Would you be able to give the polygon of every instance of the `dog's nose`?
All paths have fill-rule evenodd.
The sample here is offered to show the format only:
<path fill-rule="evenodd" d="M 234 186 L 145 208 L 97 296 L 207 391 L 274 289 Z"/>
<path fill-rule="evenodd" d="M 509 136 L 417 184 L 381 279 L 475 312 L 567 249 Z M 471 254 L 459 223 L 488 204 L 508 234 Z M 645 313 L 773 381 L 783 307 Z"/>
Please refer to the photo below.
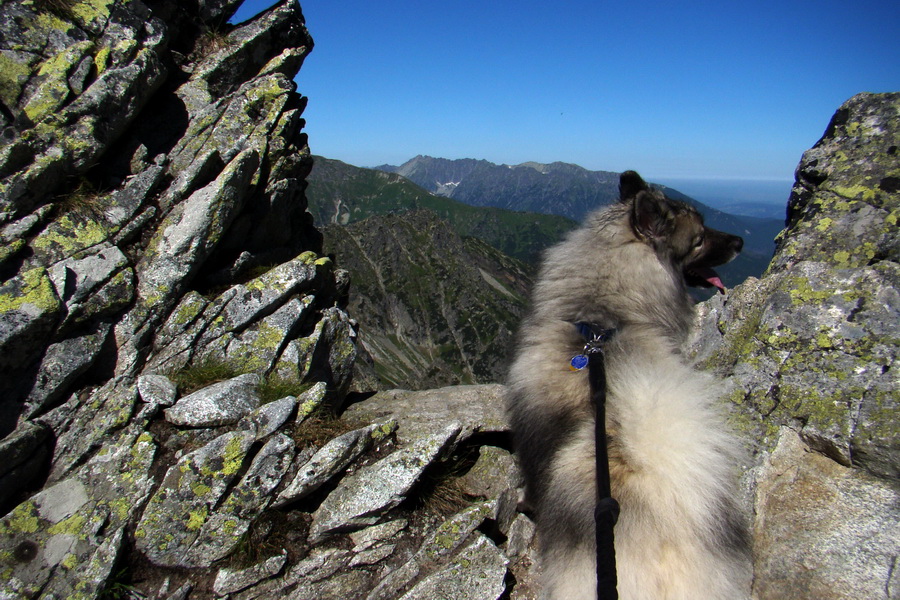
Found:
<path fill-rule="evenodd" d="M 739 253 L 742 249 L 743 245 L 743 239 L 740 237 L 734 236 L 731 242 L 732 249 L 735 253 Z"/>

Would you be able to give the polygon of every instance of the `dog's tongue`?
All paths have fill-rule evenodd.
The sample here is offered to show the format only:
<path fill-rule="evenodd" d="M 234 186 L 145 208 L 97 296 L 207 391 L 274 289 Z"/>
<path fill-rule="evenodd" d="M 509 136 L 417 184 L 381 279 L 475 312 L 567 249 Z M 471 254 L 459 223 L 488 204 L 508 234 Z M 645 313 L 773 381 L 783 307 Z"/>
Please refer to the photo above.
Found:
<path fill-rule="evenodd" d="M 726 289 L 722 281 L 716 272 L 710 268 L 695 268 L 694 270 L 697 274 L 708 282 L 712 286 L 717 288 L 721 294 L 726 294 Z"/>

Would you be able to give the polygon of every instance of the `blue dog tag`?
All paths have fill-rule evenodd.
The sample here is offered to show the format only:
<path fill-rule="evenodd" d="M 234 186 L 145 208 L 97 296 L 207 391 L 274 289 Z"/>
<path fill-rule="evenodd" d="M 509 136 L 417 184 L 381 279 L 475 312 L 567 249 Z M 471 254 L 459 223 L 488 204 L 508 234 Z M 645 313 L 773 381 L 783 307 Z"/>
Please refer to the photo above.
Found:
<path fill-rule="evenodd" d="M 570 369 L 574 371 L 581 370 L 588 365 L 588 358 L 585 354 L 580 354 L 573 357 L 570 362 Z"/>

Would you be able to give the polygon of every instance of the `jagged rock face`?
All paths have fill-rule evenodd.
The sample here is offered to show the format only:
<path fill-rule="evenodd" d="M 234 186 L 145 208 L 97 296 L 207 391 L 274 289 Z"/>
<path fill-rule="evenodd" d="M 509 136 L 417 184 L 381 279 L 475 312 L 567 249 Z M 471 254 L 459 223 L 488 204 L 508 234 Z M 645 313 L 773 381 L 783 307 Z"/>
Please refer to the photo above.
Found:
<path fill-rule="evenodd" d="M 298 4 L 285 0 L 241 26 L 224 25 L 239 2 L 7 2 L 0 7 L 0 278 L 0 503 L 5 514 L 0 555 L 4 597 L 94 597 L 101 591 L 123 547 L 134 543 L 156 564 L 197 566 L 227 555 L 270 502 L 269 494 L 285 475 L 296 444 L 278 428 L 321 405 L 339 406 L 348 389 L 355 352 L 355 326 L 343 309 L 348 279 L 321 253 L 321 235 L 312 227 L 303 191 L 311 163 L 301 116 L 305 103 L 292 81 L 312 45 Z M 209 381 L 244 374 L 191 398 L 169 380 L 202 367 L 220 369 Z M 279 385 L 283 399 L 261 407 L 254 388 Z M 183 537 L 152 545 L 176 526 Z M 143 532 L 127 541 L 126 527 Z"/>
<path fill-rule="evenodd" d="M 297 4 L 284 2 L 240 27 L 221 26 L 238 3 L 198 3 L 192 10 L 177 3 L 108 2 L 6 3 L 0 9 L 4 141 L 0 149 L 0 272 L 0 363 L 2 435 L 27 421 L 75 423 L 88 407 L 112 403 L 122 415 L 111 427 L 127 421 L 134 399 L 116 395 L 142 373 L 173 373 L 193 364 L 215 361 L 239 370 L 296 382 L 325 381 L 338 402 L 348 387 L 355 333 L 340 303 L 347 277 L 319 254 L 322 238 L 309 222 L 303 190 L 311 161 L 300 116 L 305 103 L 292 80 L 312 45 Z M 101 384 L 112 373 L 120 383 L 109 394 Z M 84 461 L 81 450 L 69 462 Z M 57 447 L 54 463 L 66 452 Z"/>
<path fill-rule="evenodd" d="M 789 203 L 787 227 L 779 237 L 777 251 L 765 276 L 736 288 L 726 300 L 715 298 L 702 307 L 693 351 L 701 364 L 729 377 L 730 398 L 736 406 L 734 422 L 756 446 L 759 467 L 747 477 L 756 488 L 756 576 L 754 592 L 758 599 L 897 597 L 896 557 L 900 551 L 896 483 L 900 470 L 900 432 L 898 428 L 898 376 L 893 366 L 900 346 L 900 236 L 897 223 L 900 212 L 900 94 L 860 94 L 839 108 L 822 139 L 802 157 Z"/>

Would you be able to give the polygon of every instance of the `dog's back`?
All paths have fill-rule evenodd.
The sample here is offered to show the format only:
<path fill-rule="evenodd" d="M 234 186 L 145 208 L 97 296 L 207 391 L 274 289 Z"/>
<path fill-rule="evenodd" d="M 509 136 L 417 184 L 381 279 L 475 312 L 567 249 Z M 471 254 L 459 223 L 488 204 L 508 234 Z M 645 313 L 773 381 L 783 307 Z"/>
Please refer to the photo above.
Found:
<path fill-rule="evenodd" d="M 728 261 L 740 248 L 740 239 L 705 228 L 694 210 L 651 191 L 635 173 L 625 173 L 622 180 L 622 203 L 593 214 L 585 225 L 549 251 L 533 293 L 531 314 L 522 326 L 520 348 L 510 371 L 508 408 L 519 460 L 526 478 L 527 498 L 535 510 L 542 553 L 545 596 L 554 599 L 578 600 L 595 598 L 595 557 L 593 511 L 596 501 L 593 418 L 587 372 L 570 370 L 569 361 L 585 344 L 574 323 L 588 321 L 617 331 L 604 350 L 608 383 L 607 422 L 612 492 L 622 509 L 615 533 L 620 598 L 624 600 L 736 599 L 748 596 L 748 566 L 743 522 L 735 502 L 734 442 L 715 408 L 714 381 L 685 364 L 678 353 L 692 319 L 692 302 L 686 291 L 686 279 L 697 273 L 717 282 L 709 267 Z"/>

